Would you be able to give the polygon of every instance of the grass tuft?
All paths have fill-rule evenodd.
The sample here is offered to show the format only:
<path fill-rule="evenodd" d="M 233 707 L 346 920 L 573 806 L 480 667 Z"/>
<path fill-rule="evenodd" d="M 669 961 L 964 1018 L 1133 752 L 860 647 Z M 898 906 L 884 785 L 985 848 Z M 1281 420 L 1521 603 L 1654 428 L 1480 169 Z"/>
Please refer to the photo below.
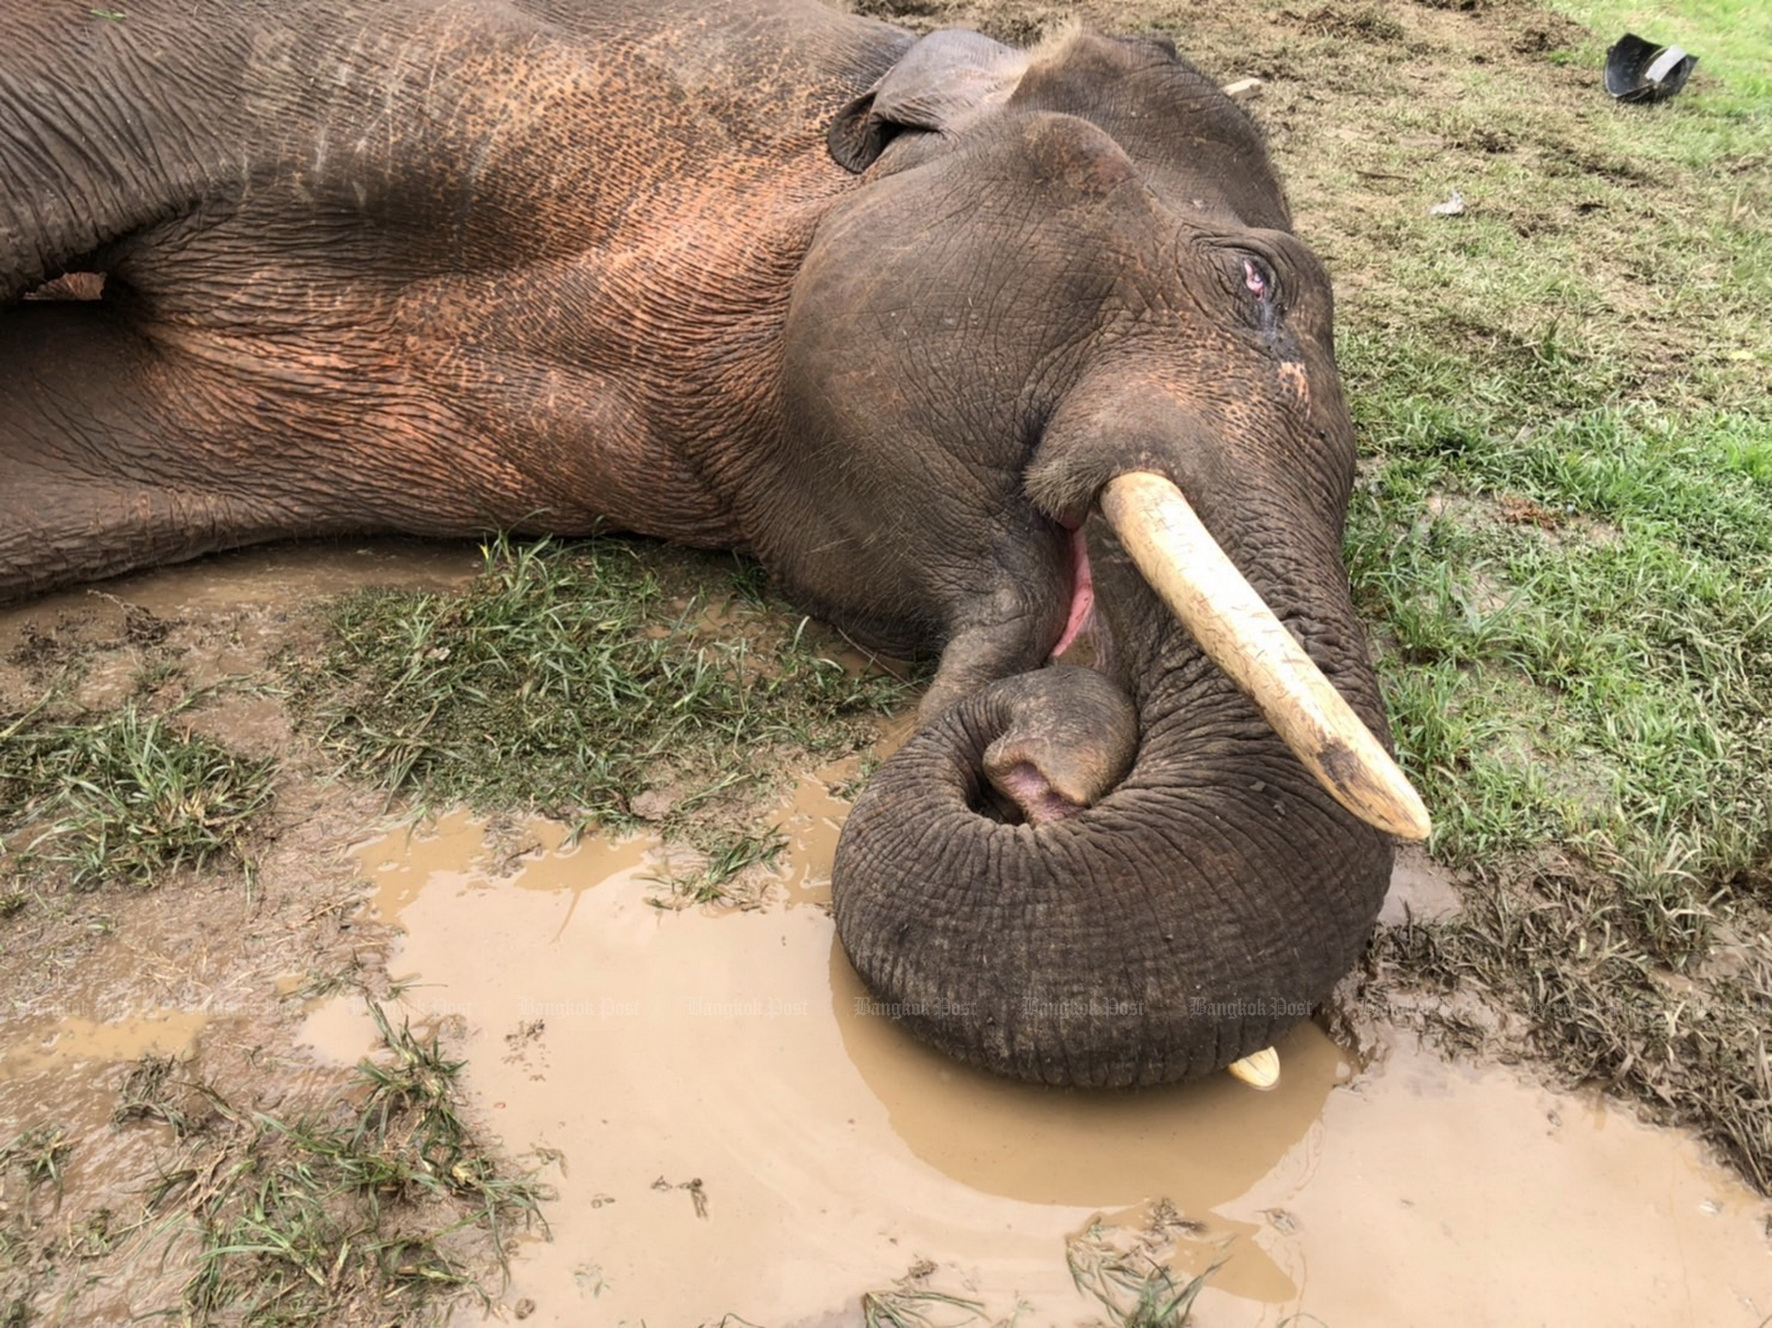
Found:
<path fill-rule="evenodd" d="M 757 831 L 715 831 L 699 836 L 697 847 L 701 862 L 690 870 L 653 877 L 666 893 L 649 898 L 648 902 L 659 909 L 677 909 L 703 904 L 733 901 L 730 885 L 751 867 L 773 867 L 789 841 L 777 826 Z"/>
<path fill-rule="evenodd" d="M 901 1287 L 893 1290 L 864 1293 L 861 1299 L 864 1328 L 947 1328 L 951 1325 L 984 1323 L 982 1302 L 923 1287 Z"/>
<path fill-rule="evenodd" d="M 289 677 L 302 724 L 354 774 L 421 801 L 460 801 L 482 808 L 533 807 L 567 820 L 624 828 L 636 823 L 635 803 L 650 791 L 670 790 L 679 819 L 717 795 L 750 794 L 774 779 L 770 754 L 787 746 L 824 754 L 852 750 L 873 737 L 866 720 L 900 703 L 906 687 L 890 677 L 858 676 L 816 648 L 806 619 L 789 629 L 754 608 L 755 574 L 741 575 L 733 600 L 720 604 L 674 596 L 633 545 L 615 541 L 519 544 L 501 541 L 487 547 L 485 572 L 460 595 L 379 591 L 350 596 L 330 610 L 328 643 L 318 659 L 294 662 Z M 743 635 L 706 619 L 721 614 L 746 620 Z"/>
<path fill-rule="evenodd" d="M 26 713 L 0 717 L 0 870 L 19 876 L 39 865 L 62 874 L 75 889 L 91 889 L 111 880 L 140 885 L 173 868 L 204 866 L 216 858 L 246 864 L 245 844 L 252 825 L 273 804 L 273 762 L 246 759 L 128 700 L 113 712 L 61 714 L 44 704 Z"/>
<path fill-rule="evenodd" d="M 1150 1228 L 1142 1231 L 1095 1222 L 1066 1243 L 1066 1261 L 1075 1287 L 1104 1306 L 1116 1328 L 1183 1328 L 1189 1321 L 1194 1303 L 1222 1262 L 1215 1262 L 1198 1275 L 1178 1283 L 1163 1257 L 1172 1251 L 1175 1232 L 1189 1229 L 1165 1200 L 1161 1202 Z"/>
<path fill-rule="evenodd" d="M 195 1323 L 297 1324 L 344 1321 L 361 1312 L 405 1322 L 436 1295 L 484 1294 L 475 1275 L 472 1236 L 503 1264 L 512 1235 L 542 1221 L 538 1205 L 543 1193 L 530 1179 L 508 1177 L 475 1142 L 458 1113 L 460 1063 L 444 1057 L 435 1038 L 419 1038 L 404 1021 L 396 1028 L 379 1002 L 370 1003 L 386 1054 L 360 1064 L 350 1108 L 288 1120 L 262 1114 L 248 1115 L 207 1094 L 236 1132 L 225 1148 L 206 1138 L 163 1175 L 150 1200 L 151 1210 L 185 1214 L 175 1231 L 195 1228 L 201 1247 L 183 1293 L 183 1312 Z"/>
<path fill-rule="evenodd" d="M 0 1173 L 16 1168 L 22 1173 L 27 1192 L 45 1184 L 52 1185 L 59 1193 L 63 1180 L 63 1165 L 73 1146 L 66 1138 L 66 1131 L 60 1126 L 46 1124 L 28 1128 L 17 1135 L 11 1142 L 0 1148 Z"/>

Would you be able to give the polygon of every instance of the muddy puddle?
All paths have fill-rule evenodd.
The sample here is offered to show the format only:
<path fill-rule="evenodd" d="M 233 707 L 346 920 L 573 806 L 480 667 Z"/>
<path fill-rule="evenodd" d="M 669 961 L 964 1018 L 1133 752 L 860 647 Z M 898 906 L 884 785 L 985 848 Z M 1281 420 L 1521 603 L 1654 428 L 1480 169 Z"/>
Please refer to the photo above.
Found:
<path fill-rule="evenodd" d="M 1201 1324 L 1760 1324 L 1772 1310 L 1768 1208 L 1681 1135 L 1649 1129 L 1594 1101 L 1550 1094 L 1502 1069 L 1464 1070 L 1401 1043 L 1363 1070 L 1311 1025 L 1282 1044 L 1283 1084 L 1263 1095 L 1229 1079 L 1136 1094 L 1092 1095 L 1024 1088 L 968 1071 L 914 1045 L 871 1007 L 839 950 L 824 902 L 841 805 L 814 776 L 778 812 L 793 845 L 767 907 L 723 913 L 655 908 L 662 851 L 648 840 L 565 842 L 560 828 L 539 822 L 497 832 L 461 813 L 356 848 L 384 918 L 406 934 L 389 970 L 420 981 L 405 997 L 415 1019 L 434 1020 L 463 1056 L 476 1109 L 509 1150 L 539 1164 L 559 1197 L 547 1209 L 553 1237 L 523 1244 L 498 1314 L 545 1324 L 859 1323 L 861 1294 L 922 1274 L 901 1296 L 935 1323 L 1082 1324 L 1103 1312 L 1072 1285 L 1066 1246 L 1100 1223 L 1092 1249 L 1124 1232 L 1187 1277 L 1219 1262 L 1195 1311 Z M 326 1055 L 356 1057 L 374 1037 L 367 1019 L 341 997 L 314 1008 L 307 1034 Z"/>
<path fill-rule="evenodd" d="M 1771 1211 L 1681 1135 L 1650 1130 L 1587 1099 L 1549 1094 L 1504 1070 L 1455 1068 L 1402 1042 L 1363 1070 L 1313 1026 L 1283 1044 L 1283 1084 L 1263 1095 L 1226 1078 L 1152 1093 L 1093 1095 L 1031 1089 L 971 1073 L 913 1044 L 866 1000 L 837 945 L 827 908 L 830 859 L 847 803 L 828 791 L 854 774 L 847 764 L 804 778 L 775 814 L 791 843 L 757 909 L 659 909 L 660 877 L 693 865 L 649 840 L 571 842 L 550 822 L 484 823 L 461 813 L 361 842 L 381 798 L 292 782 L 256 891 L 219 877 L 137 895 L 82 898 L 61 932 L 19 932 L 0 1029 L 0 1135 L 48 1122 L 67 1130 L 66 1200 L 44 1188 L 24 1197 L 54 1234 L 103 1209 L 129 1210 L 168 1155 L 165 1125 L 111 1125 L 130 1066 L 146 1054 L 175 1057 L 195 1079 L 220 1071 L 245 1110 L 305 1102 L 376 1045 L 375 1027 L 351 998 L 292 998 L 313 974 L 378 969 L 384 939 L 373 918 L 354 922 L 358 875 L 373 883 L 372 912 L 405 934 L 386 961 L 415 1025 L 437 1027 L 464 1071 L 476 1123 L 552 1187 L 551 1239 L 525 1238 L 493 1311 L 502 1321 L 562 1325 L 856 1325 L 862 1292 L 894 1292 L 902 1323 L 1068 1325 L 1104 1320 L 1104 1309 L 1075 1288 L 1068 1265 L 1141 1250 L 1186 1278 L 1218 1264 L 1195 1311 L 1201 1325 L 1761 1324 L 1772 1311 Z M 457 584 L 479 565 L 473 548 L 378 543 L 357 549 L 269 548 L 226 560 L 226 576 L 199 567 L 130 579 L 0 615 L 0 646 L 19 696 L 35 695 L 33 655 L 92 648 L 87 691 L 120 693 L 162 623 L 204 676 L 263 670 L 302 603 L 356 583 Z M 135 1308 L 176 1306 L 184 1270 L 145 1258 L 87 1281 L 77 1307 L 46 1322 L 115 1323 Z M 1441 916 L 1457 899 L 1426 858 L 1407 859 L 1387 916 Z M 285 748 L 286 720 L 215 706 L 197 713 L 233 740 Z"/>

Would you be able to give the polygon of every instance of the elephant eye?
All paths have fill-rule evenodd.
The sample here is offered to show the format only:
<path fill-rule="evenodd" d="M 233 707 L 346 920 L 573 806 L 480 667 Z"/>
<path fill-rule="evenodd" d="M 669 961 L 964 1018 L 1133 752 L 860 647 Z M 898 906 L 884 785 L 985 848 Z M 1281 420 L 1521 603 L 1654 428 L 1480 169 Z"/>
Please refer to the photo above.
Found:
<path fill-rule="evenodd" d="M 1245 287 L 1250 291 L 1256 300 L 1265 302 L 1273 300 L 1274 284 L 1271 274 L 1262 263 L 1246 255 L 1242 261 Z"/>

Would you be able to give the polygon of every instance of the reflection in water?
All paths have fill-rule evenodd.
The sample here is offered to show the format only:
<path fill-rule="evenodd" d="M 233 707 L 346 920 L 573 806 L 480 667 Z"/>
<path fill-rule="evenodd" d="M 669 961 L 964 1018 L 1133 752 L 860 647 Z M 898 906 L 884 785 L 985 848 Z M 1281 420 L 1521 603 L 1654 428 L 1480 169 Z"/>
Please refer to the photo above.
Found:
<path fill-rule="evenodd" d="M 1503 1071 L 1470 1074 L 1400 1048 L 1385 1068 L 1353 1077 L 1337 1048 L 1308 1025 L 1282 1044 L 1282 1087 L 1262 1095 L 1228 1078 L 1142 1093 L 1071 1093 L 997 1081 L 925 1050 L 855 1003 L 862 993 L 821 907 L 663 914 L 645 903 L 654 860 L 643 841 L 560 848 L 559 829 L 538 823 L 487 838 L 481 823 L 451 816 L 434 831 L 394 834 L 359 851 L 386 912 L 408 932 L 399 966 L 427 982 L 411 996 L 419 1014 L 451 1015 L 480 1112 L 511 1150 L 560 1149 L 552 1240 L 527 1243 L 504 1301 L 533 1300 L 533 1324 L 711 1323 L 730 1313 L 754 1323 L 854 1322 L 857 1293 L 888 1285 L 923 1257 L 939 1264 L 935 1285 L 1028 1323 L 1083 1323 L 1099 1309 L 1078 1296 L 1064 1268 L 1065 1240 L 1094 1219 L 1143 1226 L 1160 1196 L 1205 1228 L 1180 1241 L 1173 1266 L 1188 1275 L 1229 1254 L 1198 1307 L 1203 1323 L 1271 1326 L 1303 1312 L 1325 1323 L 1406 1323 L 1427 1303 L 1439 1324 L 1601 1321 L 1759 1323 L 1768 1263 L 1759 1204 L 1677 1138 L 1524 1086 Z M 791 901 L 821 901 L 840 808 L 825 791 L 831 772 L 803 783 L 780 810 L 795 860 L 781 871 Z"/>
<path fill-rule="evenodd" d="M 1110 1210 L 1117 1221 L 1143 1222 L 1148 1202 L 1165 1197 L 1190 1219 L 1206 1224 L 1191 1247 L 1185 1244 L 1173 1267 L 1189 1276 L 1205 1270 L 1232 1236 L 1231 1252 L 1213 1285 L 1241 1296 L 1278 1303 L 1297 1295 L 1294 1284 L 1253 1241 L 1256 1226 L 1226 1219 L 1213 1210 L 1245 1193 L 1303 1139 L 1319 1117 L 1330 1089 L 1349 1075 L 1347 1062 L 1333 1043 L 1311 1024 L 1295 1030 L 1279 1047 L 1284 1070 L 1277 1088 L 1259 1093 L 1226 1074 L 1195 1083 L 1141 1091 L 1081 1092 L 1012 1082 L 954 1062 L 908 1037 L 888 1018 L 870 1015 L 865 989 L 833 938 L 830 977 L 833 1013 L 851 1061 L 887 1111 L 893 1131 L 917 1156 L 968 1189 L 1027 1203 Z"/>
<path fill-rule="evenodd" d="M 920 1157 L 969 1187 L 1025 1202 L 1113 1209 L 1166 1195 L 1187 1213 L 1202 1213 L 1243 1193 L 1270 1170 L 1318 1119 L 1329 1090 L 1348 1075 L 1340 1050 L 1312 1025 L 1297 1029 L 1280 1046 L 1284 1072 L 1279 1087 L 1260 1093 L 1224 1074 L 1195 1083 L 1138 1091 L 1096 1092 L 1046 1088 L 1012 1082 L 959 1064 L 905 1036 L 889 1019 L 856 1013 L 865 990 L 835 943 L 831 963 L 832 1005 L 848 1056 L 889 1113 L 894 1129 Z"/>

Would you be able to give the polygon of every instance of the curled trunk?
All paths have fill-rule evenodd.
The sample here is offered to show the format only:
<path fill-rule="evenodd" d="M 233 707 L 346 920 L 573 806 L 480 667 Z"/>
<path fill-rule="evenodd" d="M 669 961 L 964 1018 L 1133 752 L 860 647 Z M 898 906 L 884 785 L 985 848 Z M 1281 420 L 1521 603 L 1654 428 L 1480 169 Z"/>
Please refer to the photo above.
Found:
<path fill-rule="evenodd" d="M 1385 894 L 1392 854 L 1390 841 L 1335 803 L 1224 674 L 1168 616 L 1109 538 L 1097 565 L 1117 660 L 1138 715 L 1138 749 L 1131 770 L 1107 796 L 1078 815 L 1036 825 L 1011 823 L 997 812 L 983 769 L 984 754 L 1031 691 L 1083 685 L 1053 670 L 1010 678 L 959 703 L 923 729 L 872 781 L 848 820 L 833 875 L 839 936 L 863 980 L 917 1035 L 963 1060 L 1030 1081 L 1099 1086 L 1159 1083 L 1203 1075 L 1272 1044 L 1315 1007 L 1356 960 Z M 1355 631 L 1314 642 L 1312 652 L 1376 733 L 1384 733 L 1375 680 Z"/>

